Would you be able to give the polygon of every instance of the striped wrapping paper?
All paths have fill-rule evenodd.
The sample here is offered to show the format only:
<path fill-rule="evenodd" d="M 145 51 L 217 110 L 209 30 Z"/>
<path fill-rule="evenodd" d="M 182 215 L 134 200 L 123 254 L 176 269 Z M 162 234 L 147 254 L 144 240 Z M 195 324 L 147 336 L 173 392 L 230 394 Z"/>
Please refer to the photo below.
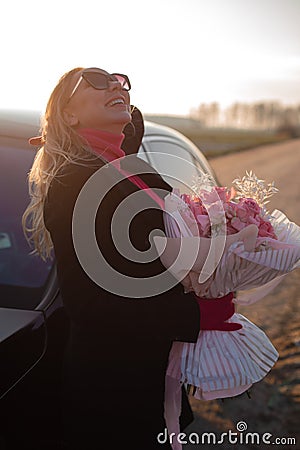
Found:
<path fill-rule="evenodd" d="M 170 353 L 166 379 L 165 415 L 169 432 L 178 432 L 179 428 L 178 418 L 180 413 L 179 389 L 175 387 L 175 381 L 193 386 L 192 394 L 196 399 L 206 400 L 236 396 L 247 390 L 252 384 L 262 380 L 273 367 L 278 358 L 278 353 L 264 332 L 242 315 L 235 313 L 228 321 L 242 324 L 242 328 L 236 331 L 200 330 L 197 343 L 174 342 Z M 268 238 L 257 238 L 254 251 L 246 251 L 244 241 L 236 241 L 225 249 L 212 275 L 203 283 L 199 282 L 200 275 L 192 269 L 188 272 L 187 266 L 181 267 L 178 263 L 174 266 L 173 261 L 161 260 L 178 280 L 182 281 L 187 291 L 193 291 L 201 297 L 214 298 L 222 297 L 231 292 L 236 292 L 234 303 L 247 305 L 262 299 L 291 271 L 300 267 L 300 227 L 289 220 L 282 212 L 275 210 L 271 215 L 271 221 L 279 240 Z M 184 220 L 184 213 L 174 210 L 174 202 L 171 202 L 172 210 L 168 210 L 168 197 L 166 202 L 164 218 L 166 231 L 168 238 L 164 238 L 169 246 L 180 237 L 182 245 L 181 254 L 185 263 L 189 259 L 184 257 L 185 239 L 194 236 L 189 222 Z M 187 251 L 192 248 L 189 244 Z"/>
<path fill-rule="evenodd" d="M 168 371 L 168 375 L 188 384 L 195 385 L 194 395 L 198 398 L 208 399 L 231 396 L 246 390 L 251 384 L 260 380 L 268 373 L 275 363 L 278 357 L 277 352 L 263 331 L 240 314 L 235 314 L 229 321 L 241 323 L 244 328 L 234 331 L 222 331 L 208 330 L 200 331 L 198 340 L 195 344 L 174 342 L 170 357 Z M 278 240 L 267 238 L 257 238 L 255 251 L 246 251 L 243 241 L 234 242 L 224 252 L 214 272 L 205 283 L 199 283 L 199 274 L 190 270 L 190 285 L 187 291 L 193 291 L 201 297 L 215 298 L 222 297 L 231 292 L 237 292 L 235 303 L 250 304 L 262 298 L 281 281 L 284 275 L 300 266 L 300 227 L 289 220 L 281 211 L 275 210 L 271 215 L 271 221 L 277 233 Z M 184 247 L 184 238 L 193 236 L 190 225 L 184 218 L 184 213 L 174 210 L 174 195 L 171 202 L 166 198 L 166 214 L 164 214 L 165 228 L 170 242 L 175 238 L 181 238 Z M 174 276 L 182 280 L 179 263 L 174 274 L 174 266 L 170 268 Z M 167 210 L 170 203 L 172 210 Z"/>
<path fill-rule="evenodd" d="M 194 397 L 201 399 L 209 399 L 235 396 L 248 389 L 252 384 L 261 380 L 271 369 L 278 358 L 278 353 L 264 332 L 242 315 L 235 313 L 229 321 L 241 323 L 244 328 L 234 331 L 205 330 L 200 332 L 196 343 L 174 343 L 170 355 L 167 374 L 183 382 L 196 387 L 193 392 Z M 255 250 L 250 252 L 245 250 L 243 241 L 234 242 L 223 254 L 214 272 L 205 283 L 199 283 L 199 274 L 191 271 L 189 291 L 193 291 L 201 297 L 216 298 L 224 296 L 230 292 L 237 292 L 235 303 L 250 304 L 262 298 L 281 281 L 284 275 L 298 267 L 300 259 L 300 228 L 286 217 L 282 212 L 275 210 L 271 215 L 271 220 L 279 240 L 268 238 L 257 238 Z M 169 242 L 181 236 L 182 244 L 184 249 L 184 238 L 192 236 L 191 229 L 184 220 L 184 215 L 174 211 L 168 211 L 166 202 L 165 227 Z M 182 280 L 182 273 L 177 263 L 176 267 L 177 272 L 172 274 Z"/>

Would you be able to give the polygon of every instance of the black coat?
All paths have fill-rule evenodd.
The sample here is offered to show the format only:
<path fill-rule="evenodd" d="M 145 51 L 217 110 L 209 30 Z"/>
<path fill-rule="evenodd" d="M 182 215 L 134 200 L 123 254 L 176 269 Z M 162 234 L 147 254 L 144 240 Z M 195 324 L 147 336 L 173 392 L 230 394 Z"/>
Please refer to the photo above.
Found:
<path fill-rule="evenodd" d="M 99 159 L 86 165 L 70 164 L 51 183 L 44 210 L 45 224 L 53 239 L 59 281 L 64 304 L 71 321 L 70 337 L 65 360 L 63 414 L 67 439 L 71 449 L 93 450 L 104 449 L 119 449 L 123 444 L 132 450 L 161 449 L 171 447 L 156 443 L 157 434 L 164 431 L 165 425 L 163 415 L 164 381 L 169 351 L 174 340 L 195 341 L 199 331 L 199 313 L 198 306 L 192 295 L 184 294 L 182 286 L 178 283 L 167 292 L 147 298 L 127 298 L 107 291 L 91 280 L 78 261 L 72 239 L 72 215 L 78 194 L 86 182 L 104 163 Z M 128 276 L 144 278 L 166 271 L 159 259 L 146 263 L 131 262 L 119 254 L 115 247 L 110 234 L 111 219 L 117 206 L 139 188 L 125 178 L 105 195 L 96 215 L 95 231 L 99 248 L 112 267 Z M 162 213 L 153 202 L 153 209 L 147 209 L 136 216 L 132 222 L 129 231 L 133 245 L 142 252 L 149 248 L 148 234 L 155 229 L 164 229 Z M 140 176 L 149 186 L 164 189 L 166 194 L 172 188 L 147 164 L 135 156 L 126 169 L 146 168 L 149 173 Z M 147 194 L 142 192 L 141 204 L 149 200 Z M 113 177 L 114 173 L 112 169 L 103 179 Z M 103 186 L 99 178 L 99 193 Z"/>

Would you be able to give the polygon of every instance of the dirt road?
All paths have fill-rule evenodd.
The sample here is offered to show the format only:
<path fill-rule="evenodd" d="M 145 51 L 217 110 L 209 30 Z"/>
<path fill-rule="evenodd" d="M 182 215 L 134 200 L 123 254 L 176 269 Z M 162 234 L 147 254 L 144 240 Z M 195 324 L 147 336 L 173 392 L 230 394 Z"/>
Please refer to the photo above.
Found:
<path fill-rule="evenodd" d="M 189 398 L 196 417 L 194 423 L 186 430 L 189 437 L 193 431 L 201 437 L 202 433 L 214 432 L 218 438 L 230 430 L 236 433 L 236 424 L 240 421 L 246 422 L 248 433 L 259 433 L 259 438 L 255 437 L 252 444 L 250 436 L 248 443 L 242 441 L 228 443 L 226 436 L 222 444 L 211 444 L 197 445 L 193 443 L 184 446 L 185 450 L 218 448 L 223 449 L 247 449 L 270 448 L 262 443 L 263 433 L 271 433 L 270 442 L 274 442 L 276 438 L 282 438 L 276 448 L 293 449 L 300 449 L 300 323 L 300 268 L 287 276 L 283 282 L 269 295 L 255 305 L 237 308 L 243 314 L 265 331 L 277 349 L 280 355 L 279 359 L 272 371 L 266 378 L 251 389 L 251 400 L 244 395 L 238 398 L 221 401 L 202 402 Z M 293 221 L 300 224 L 300 139 L 262 147 L 209 160 L 221 184 L 229 187 L 233 179 L 251 170 L 259 177 L 269 182 L 274 180 L 279 192 L 273 196 L 268 206 L 270 212 L 276 208 L 281 210 Z M 296 438 L 297 444 L 288 443 L 288 438 Z M 257 438 L 261 444 L 257 445 Z"/>

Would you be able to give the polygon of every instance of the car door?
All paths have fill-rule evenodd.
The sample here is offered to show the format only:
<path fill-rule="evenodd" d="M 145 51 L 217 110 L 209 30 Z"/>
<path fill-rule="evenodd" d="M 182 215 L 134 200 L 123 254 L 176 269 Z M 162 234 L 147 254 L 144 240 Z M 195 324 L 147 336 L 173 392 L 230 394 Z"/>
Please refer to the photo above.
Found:
<path fill-rule="evenodd" d="M 35 309 L 42 299 L 46 284 L 52 268 L 52 263 L 42 263 L 38 257 L 29 254 L 31 250 L 24 236 L 21 223 L 22 214 L 29 201 L 27 183 L 27 175 L 34 156 L 33 152 L 15 139 L 2 138 L 0 148 L 1 173 L 0 180 L 0 362 L 1 366 L 0 375 L 0 398 L 42 357 L 46 344 L 46 336 L 44 313 Z"/>
<path fill-rule="evenodd" d="M 32 148 L 26 147 L 26 138 L 19 136 L 11 137 L 0 135 L 0 368 L 0 449 L 7 441 L 11 442 L 18 437 L 21 441 L 34 422 L 42 433 L 42 422 L 47 423 L 46 417 L 55 418 L 54 407 L 56 402 L 53 394 L 58 391 L 57 386 L 67 325 L 57 284 L 54 260 L 43 261 L 35 255 L 31 254 L 31 249 L 24 235 L 22 227 L 22 215 L 29 201 L 27 177 L 35 154 Z M 14 433 L 14 427 L 18 428 L 18 433 Z M 16 127 L 16 134 L 20 130 Z"/>

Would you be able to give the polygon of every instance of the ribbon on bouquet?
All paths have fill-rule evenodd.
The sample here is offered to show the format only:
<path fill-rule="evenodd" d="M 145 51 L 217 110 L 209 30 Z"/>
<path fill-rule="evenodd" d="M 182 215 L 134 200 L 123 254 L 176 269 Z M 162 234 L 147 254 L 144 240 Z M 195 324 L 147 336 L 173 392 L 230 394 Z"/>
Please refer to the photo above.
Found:
<path fill-rule="evenodd" d="M 234 331 L 242 328 L 242 325 L 237 323 L 231 322 L 225 322 L 232 317 L 235 312 L 235 306 L 233 302 L 233 293 L 231 292 L 225 296 L 218 298 L 206 298 L 195 295 L 198 304 L 200 309 L 200 330 L 213 330 L 230 331 Z"/>

